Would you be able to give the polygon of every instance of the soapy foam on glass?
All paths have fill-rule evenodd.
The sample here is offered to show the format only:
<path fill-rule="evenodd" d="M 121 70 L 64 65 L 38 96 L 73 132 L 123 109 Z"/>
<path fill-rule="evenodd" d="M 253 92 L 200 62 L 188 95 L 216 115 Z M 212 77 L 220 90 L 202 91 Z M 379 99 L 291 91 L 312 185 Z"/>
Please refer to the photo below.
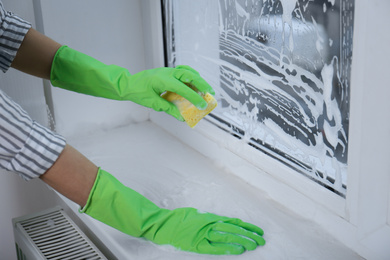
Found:
<path fill-rule="evenodd" d="M 241 140 L 248 142 L 254 139 L 259 140 L 305 164 L 312 169 L 312 177 L 336 189 L 347 182 L 347 164 L 339 161 L 335 158 L 337 152 L 345 158 L 347 154 L 348 128 L 346 126 L 348 112 L 349 84 L 345 68 L 339 65 L 349 63 L 341 57 L 328 52 L 341 39 L 328 36 L 329 31 L 320 22 L 316 15 L 304 18 L 304 13 L 309 11 L 316 4 L 309 2 L 298 2 L 294 0 L 283 0 L 279 2 L 243 1 L 230 2 L 222 0 L 217 2 L 201 0 L 196 3 L 184 0 L 176 4 L 171 17 L 175 16 L 175 20 L 169 21 L 175 30 L 172 51 L 168 56 L 171 64 L 188 64 L 198 70 L 202 75 L 217 91 L 216 98 L 220 104 L 214 111 L 215 115 L 241 129 L 244 134 Z M 263 13 L 267 4 L 282 7 L 279 13 Z M 265 35 L 266 43 L 252 37 L 258 31 Z M 335 12 L 328 6 L 324 13 Z M 278 158 L 289 163 L 289 158 Z M 328 181 L 328 177 L 335 180 L 334 184 Z M 318 176 L 317 171 L 321 172 L 324 176 Z M 335 1 L 330 1 L 331 6 L 335 5 Z M 341 22 L 341 27 L 347 26 Z M 340 84 L 335 83 L 336 79 Z"/>
<path fill-rule="evenodd" d="M 184 119 L 188 126 L 194 128 L 201 119 L 207 115 L 217 106 L 217 102 L 215 98 L 211 94 L 207 93 L 203 93 L 199 91 L 193 86 L 188 86 L 192 89 L 198 93 L 207 103 L 207 107 L 203 110 L 198 109 L 194 105 L 184 98 L 176 93 L 168 91 L 161 96 L 168 101 L 173 103 L 179 110 Z"/>

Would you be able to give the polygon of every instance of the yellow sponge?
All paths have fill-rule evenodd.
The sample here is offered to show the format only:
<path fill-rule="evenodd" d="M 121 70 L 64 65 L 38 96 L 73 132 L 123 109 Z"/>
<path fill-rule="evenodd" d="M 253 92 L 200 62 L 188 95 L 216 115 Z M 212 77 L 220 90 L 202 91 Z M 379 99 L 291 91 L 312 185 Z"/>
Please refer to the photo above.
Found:
<path fill-rule="evenodd" d="M 187 100 L 181 96 L 175 93 L 168 91 L 162 95 L 163 98 L 171 102 L 177 106 L 186 123 L 192 128 L 204 117 L 208 114 L 217 106 L 217 102 L 215 98 L 211 94 L 207 93 L 203 94 L 203 93 L 197 91 L 208 104 L 207 108 L 203 110 L 200 110 Z M 196 91 L 196 89 L 192 88 L 193 89 Z"/>

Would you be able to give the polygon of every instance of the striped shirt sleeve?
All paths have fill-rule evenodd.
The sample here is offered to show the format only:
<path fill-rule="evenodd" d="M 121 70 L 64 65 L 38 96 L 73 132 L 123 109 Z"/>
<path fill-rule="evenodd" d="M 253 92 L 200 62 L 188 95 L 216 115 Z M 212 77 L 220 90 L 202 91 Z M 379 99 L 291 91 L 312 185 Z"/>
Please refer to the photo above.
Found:
<path fill-rule="evenodd" d="M 28 180 L 38 177 L 47 171 L 54 163 L 66 145 L 65 139 L 61 136 L 54 133 L 31 119 L 24 110 L 9 97 L 4 92 L 0 91 L 0 168 L 18 173 L 23 179 Z"/>
<path fill-rule="evenodd" d="M 10 171 L 18 173 L 23 179 L 28 180 L 38 177 L 47 171 L 56 161 L 66 145 L 65 139 L 61 136 L 56 134 L 32 120 L 22 108 L 3 92 L 0 89 L 0 168 Z M 25 21 L 4 9 L 1 0 L 0 1 L 0 68 L 4 73 L 8 70 L 27 32 L 31 27 L 30 23 Z"/>
<path fill-rule="evenodd" d="M 0 2 L 0 68 L 4 73 L 8 70 L 22 42 L 27 31 L 31 28 L 31 24 L 23 20 L 12 13 L 5 10 L 1 1 Z"/>

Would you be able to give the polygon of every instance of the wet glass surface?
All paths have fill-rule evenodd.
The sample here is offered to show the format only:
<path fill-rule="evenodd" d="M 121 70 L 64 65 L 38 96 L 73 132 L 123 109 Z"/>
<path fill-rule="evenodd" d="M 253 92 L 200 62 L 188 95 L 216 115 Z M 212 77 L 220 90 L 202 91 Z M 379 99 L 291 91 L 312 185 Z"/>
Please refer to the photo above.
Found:
<path fill-rule="evenodd" d="M 352 44 L 354 0 L 348 0 L 279 0 L 267 0 L 259 1 L 243 0 L 231 1 L 227 0 L 211 1 L 168 0 L 164 2 L 166 44 L 168 65 L 188 64 L 198 70 L 215 89 L 219 106 L 211 116 L 210 120 L 244 140 L 257 149 L 269 155 L 340 195 L 344 196 L 346 191 L 349 117 L 350 76 L 352 57 Z"/>

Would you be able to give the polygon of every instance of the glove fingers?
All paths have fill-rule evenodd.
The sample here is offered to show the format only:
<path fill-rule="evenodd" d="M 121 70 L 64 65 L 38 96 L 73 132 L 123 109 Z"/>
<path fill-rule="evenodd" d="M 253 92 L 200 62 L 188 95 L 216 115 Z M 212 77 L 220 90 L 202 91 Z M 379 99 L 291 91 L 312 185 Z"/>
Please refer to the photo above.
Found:
<path fill-rule="evenodd" d="M 205 240 L 200 243 L 198 249 L 198 253 L 210 254 L 217 255 L 237 255 L 241 254 L 246 250 L 242 246 L 234 244 L 218 243 L 214 243 L 209 241 L 205 239 Z"/>
<path fill-rule="evenodd" d="M 179 69 L 183 69 L 191 71 L 195 74 L 198 75 L 200 75 L 199 72 L 194 69 L 190 66 L 186 65 L 179 65 L 174 68 Z"/>
<path fill-rule="evenodd" d="M 240 226 L 245 229 L 249 231 L 255 232 L 256 233 L 262 236 L 264 235 L 264 231 L 259 227 L 255 225 L 249 223 L 243 222 Z"/>
<path fill-rule="evenodd" d="M 239 245 L 243 247 L 244 249 L 249 250 L 254 250 L 258 246 L 257 242 L 245 236 L 237 235 L 239 234 L 228 233 L 217 231 L 210 231 L 209 236 L 208 234 L 209 240 L 213 243 L 219 243 L 230 244 Z"/>
<path fill-rule="evenodd" d="M 213 226 L 213 231 L 217 231 L 234 234 L 251 239 L 257 243 L 257 245 L 265 245 L 265 241 L 261 234 L 259 233 L 248 230 L 241 226 L 236 224 L 224 223 L 216 223 L 214 227 Z M 243 221 L 241 224 L 244 223 Z"/>
<path fill-rule="evenodd" d="M 184 84 L 180 81 L 176 79 L 172 78 L 166 82 L 166 86 L 165 90 L 173 92 L 178 94 L 190 102 L 194 105 L 199 109 L 201 109 L 201 110 L 206 108 L 208 104 L 207 103 L 199 94 Z"/>
<path fill-rule="evenodd" d="M 234 224 L 241 227 L 249 231 L 255 232 L 256 233 L 262 236 L 264 235 L 264 231 L 259 227 L 255 225 L 248 223 L 236 218 L 233 218 L 224 222 Z"/>
<path fill-rule="evenodd" d="M 207 92 L 213 95 L 215 95 L 215 93 L 211 86 L 201 77 L 197 71 L 188 66 L 181 66 L 176 68 L 174 73 L 174 77 L 182 82 L 187 83 L 189 83 L 196 87 L 200 92 L 205 93 Z"/>
<path fill-rule="evenodd" d="M 215 95 L 215 91 L 212 88 L 203 78 L 199 77 L 190 82 L 190 83 L 196 87 L 200 92 L 205 93 L 209 93 L 214 96 Z"/>

